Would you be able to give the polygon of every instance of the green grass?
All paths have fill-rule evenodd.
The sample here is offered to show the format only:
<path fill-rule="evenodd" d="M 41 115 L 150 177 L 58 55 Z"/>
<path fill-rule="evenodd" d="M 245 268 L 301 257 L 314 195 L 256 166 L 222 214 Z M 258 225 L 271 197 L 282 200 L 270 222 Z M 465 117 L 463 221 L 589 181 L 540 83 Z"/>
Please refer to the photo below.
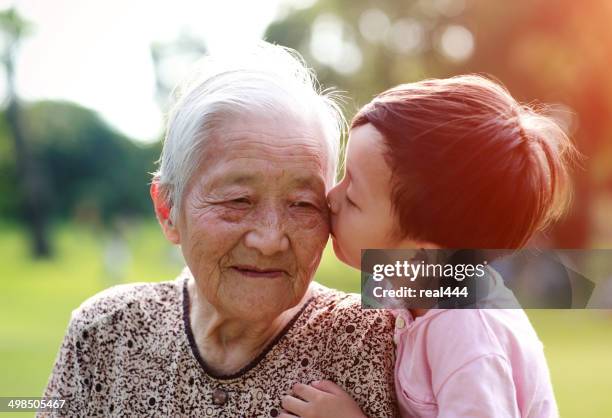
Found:
<path fill-rule="evenodd" d="M 103 260 L 104 244 L 108 240 L 107 232 L 71 225 L 58 226 L 54 231 L 56 255 L 51 261 L 34 261 L 28 257 L 27 242 L 21 230 L 13 225 L 0 225 L 0 396 L 40 396 L 44 388 L 71 312 L 86 298 L 115 283 L 107 278 Z M 562 417 L 603 417 L 612 415 L 612 314 L 599 311 L 549 311 L 528 311 L 531 319 L 545 345 Z M 123 282 L 164 280 L 173 278 L 182 269 L 177 250 L 165 242 L 156 225 L 149 222 L 131 224 L 126 235 L 131 254 L 131 261 L 126 268 Z M 317 274 L 317 280 L 331 287 L 357 292 L 359 288 L 359 273 L 339 263 L 328 247 Z"/>

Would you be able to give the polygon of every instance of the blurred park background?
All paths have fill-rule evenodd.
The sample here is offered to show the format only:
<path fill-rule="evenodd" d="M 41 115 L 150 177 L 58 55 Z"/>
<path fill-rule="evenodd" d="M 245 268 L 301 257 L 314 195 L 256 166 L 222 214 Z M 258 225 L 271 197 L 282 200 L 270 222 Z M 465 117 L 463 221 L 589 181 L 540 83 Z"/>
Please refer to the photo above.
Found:
<path fill-rule="evenodd" d="M 116 283 L 166 280 L 175 277 L 183 265 L 180 252 L 165 242 L 156 224 L 148 196 L 148 182 L 159 154 L 168 94 L 192 62 L 207 52 L 262 38 L 299 50 L 325 87 L 335 87 L 345 92 L 344 110 L 348 119 L 377 93 L 399 83 L 471 72 L 486 73 L 502 81 L 521 102 L 550 104 L 548 111 L 571 135 L 586 158 L 574 175 L 576 195 L 570 214 L 546 233 L 544 241 L 552 248 L 612 248 L 612 46 L 612 2 L 605 0 L 498 0 L 316 0 L 129 2 L 23 0 L 18 2 L 0 2 L 0 91 L 3 97 L 0 119 L 0 396 L 39 396 L 43 391 L 70 314 L 85 298 Z M 528 312 L 545 345 L 562 417 L 612 417 L 612 314 L 605 311 L 569 311 L 541 310 Z M 359 273 L 342 266 L 327 249 L 316 279 L 329 286 L 358 292 Z"/>

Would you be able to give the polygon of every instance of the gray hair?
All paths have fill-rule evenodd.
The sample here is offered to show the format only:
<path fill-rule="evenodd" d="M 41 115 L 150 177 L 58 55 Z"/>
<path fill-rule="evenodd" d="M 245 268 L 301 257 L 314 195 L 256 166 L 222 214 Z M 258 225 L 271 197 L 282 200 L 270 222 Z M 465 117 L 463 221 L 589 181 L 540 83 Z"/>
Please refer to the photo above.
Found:
<path fill-rule="evenodd" d="M 295 116 L 301 120 L 312 120 L 325 141 L 329 159 L 328 174 L 334 182 L 340 153 L 340 139 L 346 123 L 334 92 L 321 90 L 315 76 L 296 51 L 262 41 L 246 51 L 235 51 L 231 54 L 213 55 L 207 56 L 197 64 L 190 77 L 173 91 L 172 104 L 168 115 L 166 132 L 158 169 L 154 174 L 154 180 L 158 183 L 161 196 L 171 208 L 170 217 L 174 222 L 180 211 L 181 198 L 187 184 L 201 160 L 201 150 L 211 136 L 219 122 L 236 112 L 257 111 Z"/>

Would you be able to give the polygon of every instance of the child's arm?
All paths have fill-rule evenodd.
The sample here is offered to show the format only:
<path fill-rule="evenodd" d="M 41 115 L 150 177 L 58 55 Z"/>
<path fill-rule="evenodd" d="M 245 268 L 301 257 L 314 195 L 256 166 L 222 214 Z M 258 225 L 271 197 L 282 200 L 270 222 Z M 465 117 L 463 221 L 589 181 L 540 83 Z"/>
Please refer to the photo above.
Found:
<path fill-rule="evenodd" d="M 285 395 L 282 399 L 282 406 L 285 410 L 280 416 L 280 418 L 293 418 L 297 417 L 304 418 L 367 418 L 361 410 L 357 403 L 340 387 L 329 380 L 313 381 L 310 385 L 298 383 L 294 385 L 292 389 L 295 396 Z"/>

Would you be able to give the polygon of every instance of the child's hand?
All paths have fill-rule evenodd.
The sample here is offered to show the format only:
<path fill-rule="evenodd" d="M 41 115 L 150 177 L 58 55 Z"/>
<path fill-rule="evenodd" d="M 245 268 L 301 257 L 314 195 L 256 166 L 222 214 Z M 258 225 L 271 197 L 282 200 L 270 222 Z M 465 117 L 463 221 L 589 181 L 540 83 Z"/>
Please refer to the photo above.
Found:
<path fill-rule="evenodd" d="M 304 418 L 367 418 L 363 413 L 357 403 L 344 390 L 334 383 L 328 380 L 314 381 L 309 385 L 298 383 L 294 385 L 292 389 L 295 396 L 285 395 L 282 399 L 282 407 L 286 410 L 281 413 L 280 418 L 293 418 L 297 417 Z"/>

